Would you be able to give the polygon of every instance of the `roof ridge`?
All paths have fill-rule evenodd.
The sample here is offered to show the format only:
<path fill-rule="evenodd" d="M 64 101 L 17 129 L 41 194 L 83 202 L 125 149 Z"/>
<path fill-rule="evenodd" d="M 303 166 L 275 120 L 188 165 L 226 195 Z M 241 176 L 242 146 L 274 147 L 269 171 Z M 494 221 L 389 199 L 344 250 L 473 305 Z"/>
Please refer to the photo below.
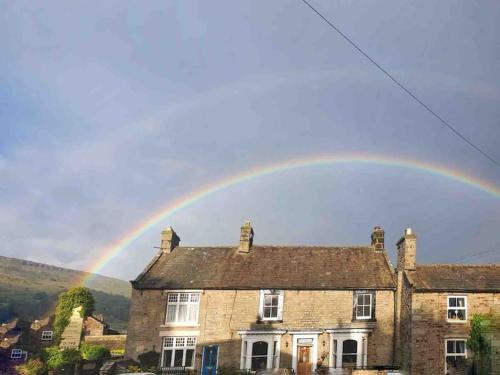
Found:
<path fill-rule="evenodd" d="M 253 245 L 252 248 L 298 248 L 313 249 L 317 248 L 326 249 L 374 249 L 369 245 Z M 235 249 L 239 247 L 236 245 L 230 246 L 226 245 L 216 246 L 203 246 L 205 245 L 197 246 L 191 246 L 185 245 L 183 246 L 178 246 L 179 249 Z"/>

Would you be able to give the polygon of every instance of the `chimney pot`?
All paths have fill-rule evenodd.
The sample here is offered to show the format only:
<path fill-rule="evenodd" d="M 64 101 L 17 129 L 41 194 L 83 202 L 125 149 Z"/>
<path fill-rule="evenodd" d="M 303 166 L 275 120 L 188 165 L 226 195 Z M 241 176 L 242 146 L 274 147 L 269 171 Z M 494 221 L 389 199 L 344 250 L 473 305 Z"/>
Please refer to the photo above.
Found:
<path fill-rule="evenodd" d="M 240 241 L 238 251 L 244 253 L 248 253 L 253 244 L 253 242 L 254 232 L 252 227 L 250 221 L 246 221 L 242 226 L 241 228 L 240 237 Z"/>
<path fill-rule="evenodd" d="M 172 227 L 169 226 L 169 227 L 162 231 L 161 234 L 161 244 L 160 248 L 163 253 L 171 253 L 173 249 L 179 245 L 180 241 L 180 239 Z"/>

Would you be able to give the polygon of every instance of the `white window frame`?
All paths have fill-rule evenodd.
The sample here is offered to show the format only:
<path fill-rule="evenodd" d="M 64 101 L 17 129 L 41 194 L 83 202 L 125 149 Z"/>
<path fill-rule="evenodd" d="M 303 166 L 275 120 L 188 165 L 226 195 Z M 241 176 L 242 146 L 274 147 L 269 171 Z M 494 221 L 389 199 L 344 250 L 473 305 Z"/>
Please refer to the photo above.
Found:
<path fill-rule="evenodd" d="M 15 348 L 11 350 L 11 359 L 21 359 L 23 354 L 23 353 L 22 349 L 19 349 Z"/>
<path fill-rule="evenodd" d="M 445 342 L 445 350 L 444 348 L 445 356 L 445 363 L 444 367 L 445 369 L 445 373 L 446 375 L 448 371 L 447 366 L 447 357 L 450 356 L 459 357 L 463 357 L 467 360 L 467 339 L 463 338 L 456 338 L 452 339 L 446 339 Z M 460 341 L 464 342 L 464 353 L 448 353 L 448 342 L 451 342 L 449 341 L 453 341 L 455 342 Z M 456 348 L 456 343 L 455 346 Z"/>
<path fill-rule="evenodd" d="M 197 290 L 171 290 L 167 292 L 167 303 L 165 315 L 165 326 L 187 326 L 198 325 L 199 313 L 199 307 L 201 296 L 201 291 Z M 178 321 L 179 309 L 179 305 L 187 305 L 186 317 L 189 318 L 191 313 L 192 309 L 195 309 L 195 316 L 194 320 Z M 176 307 L 175 317 L 174 321 L 168 321 L 168 316 L 169 306 L 173 306 L 174 304 Z M 181 296 L 187 294 L 188 296 L 188 301 L 180 302 Z M 177 301 L 171 301 L 171 295 L 177 295 Z M 197 295 L 197 301 L 192 303 L 193 296 Z"/>
<path fill-rule="evenodd" d="M 169 368 L 174 367 L 175 353 L 176 350 L 182 350 L 183 352 L 182 367 L 189 369 L 194 369 L 195 365 L 196 355 L 196 348 L 197 336 L 165 336 L 163 338 L 161 360 L 161 367 Z M 186 350 L 194 350 L 193 354 L 192 365 L 188 367 L 185 367 L 186 355 Z M 171 366 L 164 366 L 164 362 L 165 352 L 169 350 L 173 351 L 171 359 Z M 177 346 L 177 343 L 181 341 L 181 340 L 185 343 L 181 346 Z M 188 345 L 189 338 L 195 343 L 191 345 Z M 172 346 L 168 346 L 168 343 L 171 338 Z"/>
<path fill-rule="evenodd" d="M 241 344 L 240 367 L 241 370 L 251 370 L 252 354 L 252 350 L 254 342 L 265 341 L 268 345 L 267 362 L 266 369 L 279 368 L 280 364 L 281 341 L 281 337 L 286 331 L 271 331 L 267 332 L 257 331 L 239 331 L 242 340 Z M 276 351 L 273 349 L 276 348 Z"/>
<path fill-rule="evenodd" d="M 264 289 L 260 291 L 259 313 L 259 317 L 261 321 L 278 321 L 282 320 L 283 314 L 284 292 L 283 290 L 271 289 Z M 264 317 L 265 299 L 265 295 L 273 295 L 278 294 L 277 317 Z"/>
<path fill-rule="evenodd" d="M 468 317 L 467 318 L 467 313 L 468 305 L 467 296 L 463 295 L 452 295 L 447 297 L 447 302 L 446 317 L 448 322 L 457 323 L 467 323 Z M 458 319 L 452 319 L 448 318 L 448 315 L 450 310 L 463 310 L 465 319 L 464 320 Z M 452 299 L 453 298 L 463 298 L 464 300 L 464 307 L 450 307 L 450 299 Z"/>
<path fill-rule="evenodd" d="M 373 301 L 373 293 L 369 292 L 356 292 L 355 295 L 355 314 L 356 320 L 367 320 L 372 319 Z M 370 300 L 370 301 L 369 305 L 360 305 L 363 306 L 369 306 L 369 314 L 368 316 L 362 315 L 358 315 L 358 297 L 361 296 L 367 296 L 365 295 L 369 296 Z"/>
<path fill-rule="evenodd" d="M 353 328 L 349 329 L 336 329 L 326 330 L 330 335 L 330 367 L 334 368 L 334 374 L 337 373 L 342 374 L 343 350 L 343 342 L 349 340 L 353 340 L 357 342 L 357 352 L 356 367 L 361 368 L 367 365 L 368 336 L 371 331 L 370 329 L 358 328 Z M 337 342 L 337 353 L 333 351 L 335 339 Z"/>
<path fill-rule="evenodd" d="M 51 341 L 53 338 L 53 331 L 47 330 L 46 331 L 42 331 L 41 338 L 42 341 Z"/>

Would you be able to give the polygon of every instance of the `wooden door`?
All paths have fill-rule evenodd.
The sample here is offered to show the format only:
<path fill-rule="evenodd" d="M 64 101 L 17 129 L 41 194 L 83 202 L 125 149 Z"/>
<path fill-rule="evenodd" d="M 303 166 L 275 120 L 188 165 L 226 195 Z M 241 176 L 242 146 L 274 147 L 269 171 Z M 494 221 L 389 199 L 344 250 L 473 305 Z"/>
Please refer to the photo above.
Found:
<path fill-rule="evenodd" d="M 297 351 L 297 374 L 300 375 L 310 375 L 312 372 L 311 351 L 311 347 L 309 346 L 298 346 Z"/>

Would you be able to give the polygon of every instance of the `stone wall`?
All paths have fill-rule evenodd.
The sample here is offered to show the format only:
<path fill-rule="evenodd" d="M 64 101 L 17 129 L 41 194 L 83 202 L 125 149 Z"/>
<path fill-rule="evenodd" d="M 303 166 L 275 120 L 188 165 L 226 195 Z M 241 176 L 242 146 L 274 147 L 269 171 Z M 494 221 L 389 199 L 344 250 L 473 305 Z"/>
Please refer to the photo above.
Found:
<path fill-rule="evenodd" d="M 411 374 L 444 374 L 445 368 L 445 340 L 456 338 L 467 339 L 470 331 L 470 321 L 474 314 L 500 314 L 500 294 L 486 293 L 453 293 L 413 292 L 412 301 L 412 311 L 411 328 L 411 357 L 410 362 Z M 455 323 L 447 322 L 447 299 L 448 295 L 467 295 L 467 323 Z M 500 351 L 498 347 L 500 340 L 500 330 L 492 334 L 492 354 Z M 500 375 L 500 366 L 494 366 L 491 374 Z"/>
<path fill-rule="evenodd" d="M 391 365 L 393 361 L 394 307 L 394 291 L 376 291 L 376 322 L 353 322 L 353 291 L 285 291 L 282 322 L 264 323 L 259 321 L 258 315 L 259 303 L 259 290 L 206 290 L 201 295 L 199 313 L 199 325 L 192 327 L 168 327 L 164 324 L 165 318 L 167 292 L 151 290 L 139 291 L 133 289 L 130 311 L 126 349 L 127 356 L 136 359 L 139 354 L 150 351 L 161 352 L 162 336 L 167 336 L 173 331 L 191 332 L 198 337 L 197 344 L 196 367 L 201 366 L 201 346 L 208 344 L 219 344 L 219 366 L 240 368 L 241 338 L 237 331 L 250 330 L 263 330 L 270 329 L 291 331 L 298 330 L 320 330 L 344 327 L 372 327 L 373 331 L 368 337 L 368 365 L 373 366 Z M 292 336 L 287 332 L 281 338 L 280 367 L 292 368 Z M 323 353 L 329 354 L 330 349 L 330 338 L 328 333 L 321 333 L 318 339 L 318 357 Z M 329 355 L 326 355 L 324 366 L 329 366 Z"/>

